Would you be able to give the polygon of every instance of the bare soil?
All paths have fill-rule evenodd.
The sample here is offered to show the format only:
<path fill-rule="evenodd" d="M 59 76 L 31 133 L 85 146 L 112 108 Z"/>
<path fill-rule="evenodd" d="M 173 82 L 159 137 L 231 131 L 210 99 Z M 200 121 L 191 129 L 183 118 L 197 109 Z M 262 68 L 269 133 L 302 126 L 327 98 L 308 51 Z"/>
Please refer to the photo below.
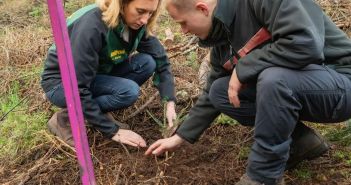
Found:
<path fill-rule="evenodd" d="M 252 129 L 238 125 L 234 126 L 216 124 L 207 130 L 195 145 L 186 144 L 177 150 L 160 157 L 144 157 L 145 148 L 134 148 L 110 141 L 102 137 L 101 134 L 89 128 L 88 133 L 97 184 L 209 184 L 226 185 L 235 184 L 244 172 L 248 154 L 252 141 Z M 29 68 L 33 65 L 41 65 L 51 41 L 51 33 L 47 17 L 47 12 L 40 18 L 34 19 L 27 14 L 32 11 L 29 6 L 34 6 L 46 1 L 34 0 L 28 0 L 26 4 L 22 2 L 17 4 L 12 1 L 0 1 L 0 18 L 1 34 L 6 35 L 0 38 L 0 67 L 4 69 L 24 70 Z M 44 130 L 40 134 L 46 138 L 46 142 L 42 143 L 28 151 L 23 151 L 15 160 L 1 159 L 0 166 L 0 184 L 80 184 L 79 167 L 76 160 L 75 151 Z M 288 171 L 285 175 L 286 183 L 292 185 L 318 184 L 325 185 L 346 185 L 351 184 L 351 164 L 345 162 L 345 159 L 334 157 L 341 152 L 351 152 L 351 148 L 343 146 L 338 143 L 331 143 L 331 149 L 324 156 L 312 161 L 302 163 L 296 170 Z M 183 109 L 189 110 L 195 101 L 201 89 L 198 78 L 198 72 L 188 65 L 185 51 L 190 48 L 196 53 L 199 64 L 208 52 L 206 49 L 201 49 L 192 44 L 184 48 L 192 36 L 187 36 L 176 42 L 169 50 L 172 62 L 177 85 L 177 91 L 186 92 L 178 95 L 177 111 L 179 112 Z M 143 86 L 140 98 L 133 107 L 115 112 L 115 117 L 131 125 L 132 129 L 143 136 L 149 144 L 162 137 L 159 127 L 146 112 L 146 109 L 157 117 L 162 119 L 162 106 L 158 99 L 154 101 L 138 114 L 132 118 L 125 120 L 130 115 L 147 102 L 148 98 L 157 91 L 152 88 L 151 81 Z M 318 1 L 335 22 L 350 36 L 351 0 L 321 0 Z M 53 113 L 48 102 L 41 99 L 41 90 L 39 86 L 39 76 L 34 76 L 30 83 L 24 83 L 21 92 L 23 97 L 29 96 L 31 108 L 27 112 L 45 111 Z M 22 80 L 16 74 L 4 71 L 1 75 L 3 92 L 9 91 L 11 81 Z M 43 27 L 42 31 L 37 31 L 38 21 Z M 168 20 L 167 15 L 162 15 L 160 21 Z"/>

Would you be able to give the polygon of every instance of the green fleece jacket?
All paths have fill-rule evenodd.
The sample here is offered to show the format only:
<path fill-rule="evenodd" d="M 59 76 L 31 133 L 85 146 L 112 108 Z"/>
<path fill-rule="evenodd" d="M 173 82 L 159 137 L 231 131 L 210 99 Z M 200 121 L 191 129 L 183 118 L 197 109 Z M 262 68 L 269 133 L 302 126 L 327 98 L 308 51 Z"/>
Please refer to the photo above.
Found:
<path fill-rule="evenodd" d="M 327 65 L 351 79 L 351 41 L 343 31 L 339 29 L 313 0 L 218 0 L 213 16 L 212 27 L 211 31 L 207 39 L 200 41 L 200 45 L 209 47 L 212 46 L 211 55 L 211 62 L 212 68 L 205 89 L 183 123 L 178 129 L 176 133 L 181 137 L 193 144 L 210 125 L 220 112 L 214 108 L 209 99 L 208 93 L 213 81 L 221 77 L 227 76 L 231 75 L 231 71 L 227 71 L 223 68 L 223 64 L 234 55 L 238 56 L 237 53 L 254 34 L 262 27 L 266 28 L 272 35 L 271 39 L 253 50 L 249 54 L 244 57 L 240 58 L 238 64 L 235 66 L 238 77 L 241 83 L 247 83 L 256 81 L 259 74 L 267 68 L 276 66 L 294 69 L 299 69 L 310 64 Z"/>

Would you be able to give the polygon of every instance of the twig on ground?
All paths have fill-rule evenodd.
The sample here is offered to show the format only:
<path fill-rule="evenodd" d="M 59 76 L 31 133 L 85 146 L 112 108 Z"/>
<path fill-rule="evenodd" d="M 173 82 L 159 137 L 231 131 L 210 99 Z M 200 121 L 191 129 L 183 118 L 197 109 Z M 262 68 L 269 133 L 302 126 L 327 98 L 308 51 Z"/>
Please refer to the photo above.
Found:
<path fill-rule="evenodd" d="M 187 48 L 192 44 L 195 43 L 195 42 L 198 38 L 196 36 L 192 36 L 190 40 L 185 44 L 184 43 L 176 45 L 176 46 L 169 48 L 166 49 L 167 52 L 175 50 L 180 49 L 181 51 L 186 49 Z"/>
<path fill-rule="evenodd" d="M 175 50 L 176 50 L 183 47 L 185 44 L 181 43 L 183 44 L 179 44 L 173 47 L 169 48 L 166 49 L 167 53 L 168 52 Z"/>
<path fill-rule="evenodd" d="M 347 23 L 342 23 L 335 25 L 341 29 L 349 28 L 351 25 Z"/>
<path fill-rule="evenodd" d="M 140 113 L 142 111 L 151 103 L 153 102 L 155 98 L 159 95 L 159 92 L 158 91 L 150 97 L 149 100 L 138 109 L 133 113 L 131 115 L 124 119 L 123 120 L 122 122 L 124 122 Z"/>
<path fill-rule="evenodd" d="M 8 66 L 10 63 L 10 59 L 9 50 L 7 49 L 3 46 L 1 46 L 5 52 L 6 56 L 6 62 Z"/>
<path fill-rule="evenodd" d="M 122 146 L 126 152 L 127 156 L 128 154 L 129 159 L 133 159 L 132 158 L 129 151 L 125 145 L 121 142 L 119 142 Z"/>
<path fill-rule="evenodd" d="M 53 143 L 56 148 L 57 149 L 59 150 L 68 156 L 74 159 L 76 158 L 76 155 L 72 154 L 68 152 L 63 149 L 62 148 L 61 146 L 63 145 L 69 149 L 74 153 L 76 153 L 75 149 L 66 143 L 61 139 L 58 137 L 51 135 L 50 135 L 46 132 L 44 132 L 44 134 L 49 140 L 49 141 Z M 58 140 L 58 144 L 57 142 Z M 53 139 L 54 138 L 56 139 Z"/>
<path fill-rule="evenodd" d="M 2 116 L 1 115 L 0 122 L 1 122 L 5 119 L 7 115 L 11 112 L 22 103 L 29 98 L 29 95 L 26 96 L 19 101 L 21 102 L 19 102 L 7 112 Z"/>
<path fill-rule="evenodd" d="M 54 146 L 52 146 L 49 150 L 40 160 L 36 161 L 34 166 L 28 170 L 27 171 L 26 173 L 23 173 L 18 176 L 13 180 L 12 180 L 9 182 L 6 183 L 11 184 L 16 184 L 16 182 L 20 181 L 19 185 L 23 185 L 27 182 L 33 177 L 37 174 L 41 167 L 46 163 L 48 158 L 50 157 L 54 150 Z"/>
<path fill-rule="evenodd" d="M 184 49 L 188 48 L 189 46 L 195 42 L 198 38 L 197 36 L 192 36 L 192 37 L 189 41 L 183 48 Z"/>
<path fill-rule="evenodd" d="M 184 55 L 189 53 L 194 50 L 198 48 L 199 46 L 196 45 L 182 52 L 177 52 L 174 54 L 170 56 L 169 55 L 169 59 L 173 58 L 179 55 Z"/>
<path fill-rule="evenodd" d="M 119 179 L 122 167 L 122 164 L 120 164 L 118 169 L 116 177 L 115 182 L 114 184 L 118 184 Z"/>
<path fill-rule="evenodd" d="M 96 148 L 100 148 L 101 147 L 109 144 L 115 141 L 111 140 L 108 140 L 104 142 L 103 142 L 100 144 L 96 146 Z"/>

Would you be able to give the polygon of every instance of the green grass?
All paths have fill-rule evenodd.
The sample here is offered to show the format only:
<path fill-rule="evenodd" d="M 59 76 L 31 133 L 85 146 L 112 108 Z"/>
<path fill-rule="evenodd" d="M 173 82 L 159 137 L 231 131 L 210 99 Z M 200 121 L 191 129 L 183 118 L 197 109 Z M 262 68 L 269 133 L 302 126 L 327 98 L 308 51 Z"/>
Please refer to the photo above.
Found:
<path fill-rule="evenodd" d="M 218 116 L 217 120 L 214 122 L 217 124 L 227 124 L 231 126 L 238 125 L 239 123 L 235 120 L 224 114 L 220 114 L 222 115 Z"/>
<path fill-rule="evenodd" d="M 64 3 L 65 6 L 64 7 L 66 14 L 69 15 L 76 11 L 77 10 L 87 5 L 91 4 L 95 2 L 95 0 L 89 0 L 75 1 L 69 0 Z"/>
<path fill-rule="evenodd" d="M 333 152 L 333 157 L 344 162 L 346 162 L 344 163 L 351 166 L 351 151 L 344 151 L 338 150 L 337 152 L 336 150 L 334 154 Z"/>
<path fill-rule="evenodd" d="M 192 68 L 193 70 L 198 71 L 200 66 L 200 64 L 198 62 L 197 52 L 193 51 L 189 53 L 186 58 L 186 65 Z"/>
<path fill-rule="evenodd" d="M 302 180 L 306 180 L 310 179 L 312 175 L 311 171 L 305 168 L 301 168 L 294 170 L 294 174 L 300 179 Z"/>
<path fill-rule="evenodd" d="M 334 131 L 328 132 L 326 135 L 329 140 L 334 142 L 338 142 L 340 144 L 344 146 L 350 146 L 351 144 L 351 121 L 350 119 L 347 123 L 347 126 L 343 127 L 345 128 L 338 129 Z"/>
<path fill-rule="evenodd" d="M 248 157 L 250 153 L 251 149 L 252 148 L 248 146 L 245 146 L 241 147 L 238 156 L 239 154 L 239 159 L 244 160 L 246 160 Z"/>
<path fill-rule="evenodd" d="M 32 8 L 28 14 L 33 17 L 37 18 L 43 16 L 43 15 L 45 11 L 43 6 L 41 5 L 39 6 L 33 6 Z"/>
<path fill-rule="evenodd" d="M 37 145 L 43 139 L 37 133 L 41 130 L 45 129 L 46 127 L 47 116 L 45 112 L 40 112 L 28 113 L 27 111 L 29 107 L 27 102 L 28 98 L 23 98 L 19 96 L 20 89 L 20 85 L 16 82 L 11 84 L 11 90 L 0 101 L 0 115 L 3 119 L 0 123 L 0 158 L 6 157 L 6 159 L 10 160 L 12 159 L 21 152 L 29 150 L 32 147 Z M 7 113 L 6 117 L 3 116 Z"/>

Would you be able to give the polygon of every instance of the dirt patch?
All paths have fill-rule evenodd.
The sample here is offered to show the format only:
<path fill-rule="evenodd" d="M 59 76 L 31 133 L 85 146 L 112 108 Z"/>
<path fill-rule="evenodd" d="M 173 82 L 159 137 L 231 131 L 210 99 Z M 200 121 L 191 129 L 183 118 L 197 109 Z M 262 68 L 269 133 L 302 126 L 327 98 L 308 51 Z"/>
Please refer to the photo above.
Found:
<path fill-rule="evenodd" d="M 248 128 L 240 126 L 215 125 L 209 129 L 199 141 L 196 145 L 187 144 L 173 153 L 157 158 L 143 156 L 145 149 L 136 149 L 106 140 L 102 136 L 95 132 L 89 132 L 92 157 L 95 169 L 96 180 L 100 184 L 234 184 L 245 171 L 247 156 L 249 147 L 252 143 L 252 131 Z M 3 168 L 0 174 L 0 183 L 17 184 L 26 180 L 26 184 L 80 184 L 79 170 L 73 151 L 60 143 L 56 140 L 52 138 L 51 142 L 33 151 L 15 165 Z M 288 184 L 322 184 L 326 185 L 335 184 L 350 184 L 350 178 L 351 166 L 344 163 L 343 160 L 338 160 L 333 156 L 333 152 L 339 150 L 336 145 L 332 145 L 333 149 L 322 157 L 312 161 L 303 163 L 298 169 L 304 169 L 303 172 L 308 173 L 307 177 L 299 175 L 297 171 L 293 171 L 286 173 L 285 177 Z M 150 124 L 140 124 L 148 122 L 141 122 L 133 128 L 139 133 L 143 133 L 148 142 L 151 143 L 161 136 L 157 126 Z"/>

